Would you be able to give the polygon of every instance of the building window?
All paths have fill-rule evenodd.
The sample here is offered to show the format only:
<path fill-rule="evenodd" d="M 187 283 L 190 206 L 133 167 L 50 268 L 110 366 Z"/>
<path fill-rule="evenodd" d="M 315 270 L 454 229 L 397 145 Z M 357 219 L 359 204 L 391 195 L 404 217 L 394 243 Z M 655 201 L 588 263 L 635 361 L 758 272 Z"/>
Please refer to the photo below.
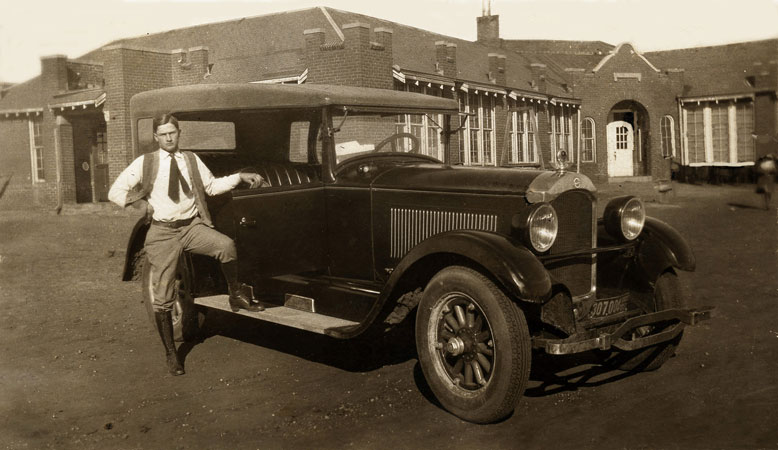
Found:
<path fill-rule="evenodd" d="M 581 162 L 594 162 L 595 160 L 596 149 L 595 132 L 595 123 L 592 118 L 586 117 L 581 123 L 581 142 L 582 146 L 581 151 Z"/>
<path fill-rule="evenodd" d="M 730 102 L 712 101 L 699 104 L 684 104 L 682 110 L 685 127 L 684 140 L 685 163 L 692 166 L 729 166 L 748 165 L 753 163 L 755 158 L 754 144 L 752 135 L 754 122 L 753 100 L 749 99 L 737 99 Z"/>
<path fill-rule="evenodd" d="M 713 156 L 713 162 L 721 163 L 729 161 L 729 134 L 728 107 L 725 105 L 711 105 L 711 128 Z"/>
<path fill-rule="evenodd" d="M 28 121 L 29 127 L 29 137 L 31 157 L 31 167 L 32 183 L 45 182 L 44 159 L 44 153 L 43 142 L 41 134 L 41 121 L 39 117 Z"/>
<path fill-rule="evenodd" d="M 754 121 L 753 102 L 738 102 L 735 107 L 736 111 L 737 155 L 737 162 L 746 162 L 755 161 L 755 146 L 753 137 Z"/>
<path fill-rule="evenodd" d="M 686 118 L 687 124 L 686 126 L 688 143 L 687 147 L 688 153 L 687 161 L 692 164 L 703 163 L 706 161 L 704 131 L 704 111 L 702 107 L 694 107 L 686 111 Z"/>
<path fill-rule="evenodd" d="M 667 115 L 662 117 L 660 127 L 661 149 L 663 158 L 669 158 L 675 156 L 674 124 L 674 120 L 671 116 Z"/>
<path fill-rule="evenodd" d="M 460 162 L 467 165 L 495 165 L 495 143 L 494 116 L 494 99 L 486 95 L 482 95 L 474 92 L 460 96 L 460 109 L 469 114 L 466 126 L 460 133 Z"/>
<path fill-rule="evenodd" d="M 535 105 L 529 106 L 524 102 L 520 102 L 513 100 L 509 100 L 510 110 L 510 128 L 511 142 L 510 163 L 537 163 L 535 136 L 534 129 L 535 129 L 536 111 Z"/>
<path fill-rule="evenodd" d="M 558 105 L 551 108 L 552 114 L 551 122 L 552 126 L 552 147 L 555 151 L 552 154 L 552 161 L 556 161 L 558 152 L 566 151 L 568 162 L 574 162 L 574 155 L 572 142 L 572 117 L 571 108 L 562 105 Z"/>
<path fill-rule="evenodd" d="M 436 158 L 440 160 L 444 160 L 443 149 L 441 138 L 441 130 L 439 124 L 442 123 L 442 116 L 431 114 L 406 114 L 397 116 L 395 124 L 396 133 L 404 132 L 413 134 L 419 141 L 420 149 L 420 153 Z M 401 83 L 395 81 L 395 89 L 441 97 L 445 95 L 443 86 L 417 82 Z M 411 143 L 409 137 L 402 140 L 401 148 L 405 151 L 410 148 Z"/>

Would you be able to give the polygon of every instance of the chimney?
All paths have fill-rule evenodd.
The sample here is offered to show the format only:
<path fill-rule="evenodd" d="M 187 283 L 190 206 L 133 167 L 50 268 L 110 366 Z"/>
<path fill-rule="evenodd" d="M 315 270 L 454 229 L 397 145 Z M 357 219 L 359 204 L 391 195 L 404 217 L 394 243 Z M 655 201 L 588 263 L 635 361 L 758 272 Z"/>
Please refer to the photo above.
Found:
<path fill-rule="evenodd" d="M 494 44 L 498 42 L 500 38 L 499 31 L 499 15 L 485 15 L 477 18 L 477 42 L 487 44 Z"/>
<path fill-rule="evenodd" d="M 503 86 L 506 84 L 505 66 L 506 60 L 506 56 L 504 55 L 493 53 L 488 53 L 489 67 L 489 78 L 492 83 Z"/>
<path fill-rule="evenodd" d="M 436 72 L 441 75 L 448 77 L 455 78 L 457 77 L 456 57 L 456 44 L 450 43 L 443 41 L 435 41 L 436 61 Z"/>
<path fill-rule="evenodd" d="M 53 55 L 41 57 L 41 81 L 43 90 L 50 93 L 55 93 L 67 90 L 68 75 L 67 72 L 67 57 L 64 55 Z"/>
<path fill-rule="evenodd" d="M 531 63 L 530 67 L 532 74 L 533 80 L 533 86 L 535 90 L 542 93 L 546 93 L 546 65 L 541 63 Z"/>

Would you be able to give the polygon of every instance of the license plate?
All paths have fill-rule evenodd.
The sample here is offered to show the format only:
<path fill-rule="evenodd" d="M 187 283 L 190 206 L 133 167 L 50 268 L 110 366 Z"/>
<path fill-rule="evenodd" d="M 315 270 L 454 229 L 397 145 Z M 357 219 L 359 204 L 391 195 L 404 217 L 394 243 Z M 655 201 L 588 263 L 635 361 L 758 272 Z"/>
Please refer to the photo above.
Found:
<path fill-rule="evenodd" d="M 625 312 L 628 310 L 628 296 L 621 297 L 613 298 L 598 301 L 593 304 L 589 314 L 589 319 L 599 318 Z"/>

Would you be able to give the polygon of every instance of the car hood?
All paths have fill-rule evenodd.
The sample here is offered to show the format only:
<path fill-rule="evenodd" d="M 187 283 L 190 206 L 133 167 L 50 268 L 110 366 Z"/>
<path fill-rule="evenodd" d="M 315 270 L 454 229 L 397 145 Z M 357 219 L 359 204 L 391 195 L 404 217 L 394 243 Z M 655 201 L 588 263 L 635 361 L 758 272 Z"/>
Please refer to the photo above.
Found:
<path fill-rule="evenodd" d="M 596 188 L 588 177 L 579 173 L 508 168 L 453 166 L 423 163 L 419 163 L 392 168 L 382 173 L 373 180 L 372 187 L 376 189 L 400 189 L 409 190 L 518 195 L 524 195 L 530 203 L 549 201 L 561 193 L 573 189 L 584 189 L 596 193 Z"/>

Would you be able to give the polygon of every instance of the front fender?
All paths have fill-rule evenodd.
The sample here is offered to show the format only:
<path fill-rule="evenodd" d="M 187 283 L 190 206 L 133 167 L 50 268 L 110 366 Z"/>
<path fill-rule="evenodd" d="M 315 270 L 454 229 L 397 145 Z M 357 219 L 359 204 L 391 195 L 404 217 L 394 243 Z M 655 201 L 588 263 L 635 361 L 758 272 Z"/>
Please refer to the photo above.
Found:
<path fill-rule="evenodd" d="M 339 338 L 352 338 L 367 330 L 376 319 L 409 269 L 427 257 L 442 256 L 446 255 L 472 260 L 494 276 L 501 285 L 514 297 L 524 301 L 541 304 L 550 297 L 552 284 L 549 274 L 534 254 L 521 244 L 515 243 L 503 236 L 487 232 L 470 230 L 458 230 L 438 234 L 420 243 L 407 254 L 394 269 L 383 287 L 381 294 L 368 316 L 360 325 L 329 330 L 327 334 Z"/>
<path fill-rule="evenodd" d="M 674 228 L 657 218 L 647 217 L 638 250 L 637 258 L 640 266 L 650 280 L 654 280 L 663 272 L 671 267 L 686 271 L 694 271 L 696 267 L 696 260 L 692 249 L 684 237 Z"/>
<path fill-rule="evenodd" d="M 535 255 L 522 245 L 513 242 L 504 236 L 487 232 L 470 230 L 460 230 L 438 234 L 424 241 L 411 250 L 396 267 L 387 283 L 389 292 L 406 270 L 423 258 L 435 254 L 447 254 L 459 256 L 473 261 L 483 267 L 497 279 L 513 296 L 529 302 L 540 303 L 549 297 L 551 290 L 551 279 L 545 268 Z"/>
<path fill-rule="evenodd" d="M 148 218 L 145 216 L 141 216 L 134 226 L 127 245 L 124 268 L 122 278 L 123 281 L 130 281 L 139 279 L 140 273 L 139 269 L 140 259 L 144 245 L 147 232 L 150 225 Z"/>

